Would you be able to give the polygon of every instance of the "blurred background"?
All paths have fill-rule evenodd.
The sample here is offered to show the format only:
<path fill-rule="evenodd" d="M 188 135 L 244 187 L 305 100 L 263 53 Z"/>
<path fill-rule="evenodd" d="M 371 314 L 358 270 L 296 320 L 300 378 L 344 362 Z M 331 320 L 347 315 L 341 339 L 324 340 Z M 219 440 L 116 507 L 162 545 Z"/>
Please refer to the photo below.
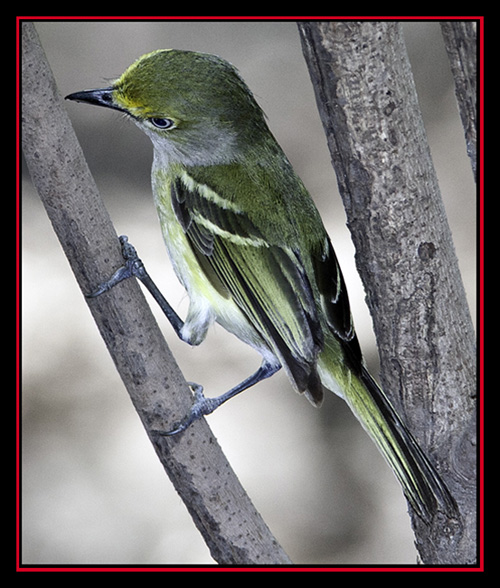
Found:
<path fill-rule="evenodd" d="M 23 564 L 193 564 L 214 563 L 185 508 L 162 469 L 112 363 L 25 169 L 22 188 L 22 552 Z M 319 411 L 294 392 L 282 372 L 226 404 L 207 420 L 252 500 L 289 556 L 296 564 L 412 564 L 417 561 L 406 506 L 398 485 L 382 458 L 343 403 L 331 394 Z M 62 95 L 107 84 L 143 53 L 160 48 L 181 48 L 219 54 L 237 67 L 267 114 L 271 128 L 314 198 L 331 236 L 348 285 L 357 331 L 372 370 L 378 374 L 376 349 L 363 289 L 354 267 L 354 253 L 303 53 L 295 22 L 213 22 L 207 21 L 97 22 L 46 21 L 35 24 Z M 149 186 L 152 148 L 148 138 L 118 113 L 70 102 L 67 109 L 118 233 L 128 235 L 160 288 L 183 317 L 187 306 L 186 296 L 173 274 L 163 244 Z M 428 135 L 471 308 L 475 316 L 476 193 L 438 22 L 409 22 L 404 28 Z M 208 395 L 218 395 L 254 371 L 261 359 L 216 325 L 202 346 L 194 349 L 180 342 L 152 300 L 151 306 L 186 378 L 203 384 Z"/>

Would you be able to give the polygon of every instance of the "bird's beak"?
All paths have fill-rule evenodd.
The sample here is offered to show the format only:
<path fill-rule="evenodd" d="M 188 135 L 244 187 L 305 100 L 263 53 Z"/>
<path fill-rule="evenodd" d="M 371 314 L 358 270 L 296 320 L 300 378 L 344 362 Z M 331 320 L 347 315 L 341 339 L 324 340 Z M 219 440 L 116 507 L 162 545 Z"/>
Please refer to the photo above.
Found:
<path fill-rule="evenodd" d="M 101 89 L 87 90 L 73 93 L 65 97 L 65 99 L 80 102 L 106 107 L 118 110 L 124 110 L 115 104 L 113 98 L 113 88 Z"/>

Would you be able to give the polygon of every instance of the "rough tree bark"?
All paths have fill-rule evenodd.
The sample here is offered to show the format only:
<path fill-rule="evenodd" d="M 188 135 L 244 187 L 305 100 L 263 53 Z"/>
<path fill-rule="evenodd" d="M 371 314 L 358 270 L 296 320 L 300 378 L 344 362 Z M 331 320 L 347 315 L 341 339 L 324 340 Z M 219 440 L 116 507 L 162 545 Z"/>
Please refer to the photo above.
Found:
<path fill-rule="evenodd" d="M 477 182 L 477 23 L 473 21 L 444 21 L 440 24 L 455 84 L 455 90 L 462 122 L 464 129 L 467 152 L 470 158 L 474 177 Z"/>
<path fill-rule="evenodd" d="M 289 564 L 290 560 L 271 533 L 242 487 L 204 420 L 197 421 L 183 436 L 171 438 L 158 436 L 155 431 L 168 430 L 172 424 L 186 413 L 192 401 L 190 392 L 135 280 L 127 280 L 103 296 L 88 300 L 88 305 L 129 394 L 161 462 L 217 562 L 224 565 L 269 564 Z M 123 264 L 117 236 L 88 168 L 63 104 L 33 24 L 25 21 L 22 25 L 22 146 L 32 179 L 83 293 L 88 293 Z"/>
<path fill-rule="evenodd" d="M 365 287 L 380 353 L 382 384 L 441 473 L 459 504 L 462 521 L 436 520 L 428 528 L 416 517 L 412 517 L 418 552 L 423 563 L 457 565 L 476 562 L 476 407 L 476 359 L 475 336 L 450 232 L 424 129 L 401 27 L 398 22 L 303 21 L 299 26 L 304 53 L 309 69 L 356 252 L 356 263 Z"/>

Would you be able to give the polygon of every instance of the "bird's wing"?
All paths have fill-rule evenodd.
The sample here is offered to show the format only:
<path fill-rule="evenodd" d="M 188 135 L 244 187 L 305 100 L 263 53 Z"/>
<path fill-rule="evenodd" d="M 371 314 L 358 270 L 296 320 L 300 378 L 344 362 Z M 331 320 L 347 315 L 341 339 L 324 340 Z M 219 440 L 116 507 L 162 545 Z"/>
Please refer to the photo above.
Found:
<path fill-rule="evenodd" d="M 327 244 L 322 252 L 311 256 L 315 281 L 320 297 L 323 314 L 329 328 L 329 332 L 333 334 L 343 350 L 344 358 L 349 363 L 349 368 L 358 373 L 362 367 L 362 355 L 352 318 L 346 285 L 334 250 L 329 239 L 327 239 Z"/>
<path fill-rule="evenodd" d="M 313 292 L 299 254 L 293 247 L 278 245 L 276 239 L 269 239 L 247 214 L 233 203 L 193 180 L 186 182 L 180 176 L 171 183 L 172 205 L 176 216 L 184 231 L 201 268 L 217 291 L 229 293 L 248 320 L 279 358 L 300 392 L 306 391 L 313 402 L 318 403 L 322 400 L 322 390 L 316 370 L 316 360 L 323 343 Z"/>

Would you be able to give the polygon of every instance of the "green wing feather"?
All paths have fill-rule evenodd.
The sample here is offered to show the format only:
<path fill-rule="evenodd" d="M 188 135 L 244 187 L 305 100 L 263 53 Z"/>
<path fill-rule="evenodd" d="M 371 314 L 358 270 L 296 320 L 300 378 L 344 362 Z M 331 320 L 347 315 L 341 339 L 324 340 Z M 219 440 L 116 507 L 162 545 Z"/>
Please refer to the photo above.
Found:
<path fill-rule="evenodd" d="M 277 238 L 268 239 L 244 211 L 232 206 L 222 198 L 213 198 L 204 185 L 184 181 L 180 176 L 171 183 L 171 195 L 173 209 L 191 245 L 194 254 L 215 289 L 219 292 L 231 296 L 249 321 L 280 359 L 300 392 L 307 392 L 316 405 L 322 400 L 322 389 L 316 369 L 316 361 L 323 344 L 322 331 L 318 320 L 313 291 L 297 251 L 271 242 Z"/>

